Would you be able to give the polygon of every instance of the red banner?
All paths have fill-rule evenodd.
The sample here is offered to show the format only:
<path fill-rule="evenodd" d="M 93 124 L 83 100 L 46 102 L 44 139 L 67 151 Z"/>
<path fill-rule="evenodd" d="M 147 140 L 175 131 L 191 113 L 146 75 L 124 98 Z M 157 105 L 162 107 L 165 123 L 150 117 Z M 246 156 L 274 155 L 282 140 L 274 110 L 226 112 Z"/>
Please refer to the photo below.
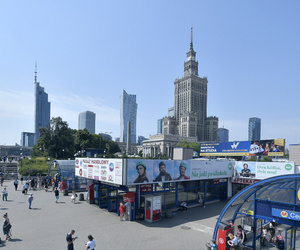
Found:
<path fill-rule="evenodd" d="M 153 184 L 142 184 L 144 185 L 140 185 L 140 193 L 154 192 L 153 191 Z"/>

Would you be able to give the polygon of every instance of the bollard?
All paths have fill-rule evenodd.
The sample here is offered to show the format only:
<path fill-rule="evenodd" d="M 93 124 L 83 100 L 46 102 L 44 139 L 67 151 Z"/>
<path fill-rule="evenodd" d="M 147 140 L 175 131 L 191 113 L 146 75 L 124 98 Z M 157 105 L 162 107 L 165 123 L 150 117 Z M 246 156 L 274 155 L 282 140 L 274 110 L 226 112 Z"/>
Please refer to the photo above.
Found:
<path fill-rule="evenodd" d="M 84 194 L 80 193 L 79 196 L 79 201 L 84 201 Z"/>

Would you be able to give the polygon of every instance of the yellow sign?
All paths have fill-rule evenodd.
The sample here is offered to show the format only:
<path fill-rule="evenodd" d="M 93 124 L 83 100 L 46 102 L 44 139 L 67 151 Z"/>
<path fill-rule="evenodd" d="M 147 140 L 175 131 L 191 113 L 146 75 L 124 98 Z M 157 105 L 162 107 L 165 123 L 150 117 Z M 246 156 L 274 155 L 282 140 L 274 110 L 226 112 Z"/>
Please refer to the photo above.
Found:
<path fill-rule="evenodd" d="M 254 212 L 252 210 L 248 210 L 247 213 L 249 215 L 254 215 Z"/>

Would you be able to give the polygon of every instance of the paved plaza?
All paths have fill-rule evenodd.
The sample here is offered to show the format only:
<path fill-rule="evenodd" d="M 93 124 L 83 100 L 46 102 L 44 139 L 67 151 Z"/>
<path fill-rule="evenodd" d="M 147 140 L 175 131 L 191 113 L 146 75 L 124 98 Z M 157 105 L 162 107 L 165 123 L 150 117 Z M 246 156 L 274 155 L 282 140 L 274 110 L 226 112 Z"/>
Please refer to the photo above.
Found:
<path fill-rule="evenodd" d="M 32 210 L 28 208 L 28 196 L 21 193 L 22 188 L 20 184 L 17 191 L 14 190 L 13 181 L 6 181 L 3 183 L 7 188 L 9 194 L 8 201 L 3 201 L 1 196 L 0 209 L 2 214 L 7 212 L 12 225 L 12 239 L 8 241 L 3 241 L 2 247 L 9 249 L 29 249 L 54 250 L 67 249 L 66 236 L 71 229 L 75 230 L 75 236 L 79 237 L 74 243 L 75 249 L 85 249 L 85 245 L 87 241 L 87 237 L 90 233 L 95 239 L 96 243 L 96 249 L 128 249 L 132 250 L 145 249 L 157 250 L 162 249 L 205 249 L 205 243 L 210 242 L 217 219 L 226 202 L 222 202 L 206 205 L 206 208 L 200 207 L 190 209 L 185 213 L 175 213 L 171 219 L 164 218 L 160 221 L 155 223 L 148 223 L 144 221 L 136 221 L 132 222 L 120 220 L 116 213 L 111 213 L 94 205 L 90 205 L 83 201 L 77 201 L 76 204 L 71 203 L 70 196 L 64 196 L 61 192 L 58 204 L 55 201 L 54 192 L 46 192 L 43 190 L 29 191 L 28 193 L 33 193 L 34 199 L 32 205 Z M 6 239 L 2 231 L 1 233 L 1 240 Z"/>

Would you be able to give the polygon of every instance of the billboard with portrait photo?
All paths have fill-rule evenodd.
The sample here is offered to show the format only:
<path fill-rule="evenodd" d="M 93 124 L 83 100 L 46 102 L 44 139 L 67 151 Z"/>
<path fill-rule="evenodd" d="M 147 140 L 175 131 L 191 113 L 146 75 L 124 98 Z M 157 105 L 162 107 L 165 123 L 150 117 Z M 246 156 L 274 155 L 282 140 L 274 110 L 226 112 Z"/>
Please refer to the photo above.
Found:
<path fill-rule="evenodd" d="M 152 183 L 153 181 L 153 160 L 146 160 L 142 159 L 138 160 L 128 159 L 127 168 L 127 185 L 133 185 L 147 183 Z"/>
<path fill-rule="evenodd" d="M 154 161 L 153 162 L 153 182 L 169 182 L 173 181 L 173 168 L 174 164 L 173 161 L 165 160 L 156 160 Z"/>
<path fill-rule="evenodd" d="M 235 177 L 238 178 L 256 178 L 256 162 L 246 162 L 240 161 L 242 162 L 236 162 L 235 169 Z"/>
<path fill-rule="evenodd" d="M 190 180 L 191 176 L 190 175 L 190 165 L 191 161 L 174 160 L 174 170 L 173 179 L 176 180 Z"/>

